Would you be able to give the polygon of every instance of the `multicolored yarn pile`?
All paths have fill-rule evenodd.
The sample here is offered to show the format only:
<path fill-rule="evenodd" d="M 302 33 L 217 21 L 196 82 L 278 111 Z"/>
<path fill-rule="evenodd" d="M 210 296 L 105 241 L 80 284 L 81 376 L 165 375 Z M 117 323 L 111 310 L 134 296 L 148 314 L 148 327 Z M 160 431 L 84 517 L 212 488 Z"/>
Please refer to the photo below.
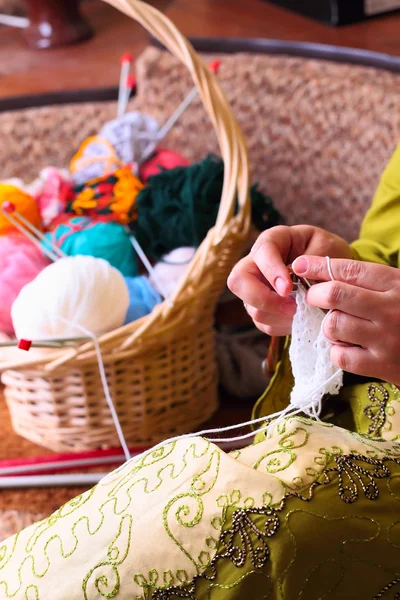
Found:
<path fill-rule="evenodd" d="M 104 125 L 99 134 L 84 140 L 72 159 L 68 169 L 44 168 L 35 181 L 29 183 L 14 179 L 0 183 L 0 332 L 22 336 L 35 334 L 37 340 L 65 336 L 80 337 L 84 328 L 103 333 L 106 322 L 113 328 L 145 316 L 165 298 L 173 294 L 194 253 L 216 221 L 224 180 L 224 165 L 222 159 L 211 154 L 191 166 L 185 158 L 173 151 L 158 146 L 162 129 L 152 117 L 136 112 L 127 113 Z M 280 223 L 281 219 L 270 198 L 253 186 L 251 192 L 254 226 L 263 229 Z M 125 291 L 115 293 L 112 300 L 107 288 Z M 46 307 L 46 318 L 39 318 L 42 308 Z M 106 319 L 112 313 L 119 315 L 115 319 Z M 176 260 L 177 255 L 186 258 L 181 262 Z"/>

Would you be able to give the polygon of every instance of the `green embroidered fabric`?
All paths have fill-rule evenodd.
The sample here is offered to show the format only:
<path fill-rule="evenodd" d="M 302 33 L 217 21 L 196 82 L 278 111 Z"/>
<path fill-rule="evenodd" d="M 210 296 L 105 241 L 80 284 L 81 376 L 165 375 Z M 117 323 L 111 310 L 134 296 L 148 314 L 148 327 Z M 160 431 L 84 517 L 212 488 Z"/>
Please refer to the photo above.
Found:
<path fill-rule="evenodd" d="M 165 446 L 130 463 L 89 492 L 73 500 L 47 519 L 6 540 L 0 547 L 0 599 L 51 600 L 116 598 L 126 600 L 173 600 L 177 598 L 256 599 L 333 598 L 389 598 L 400 591 L 396 582 L 400 575 L 400 444 L 348 431 L 328 423 L 318 423 L 297 416 L 280 423 L 271 438 L 230 454 L 200 438 L 185 439 Z"/>
<path fill-rule="evenodd" d="M 288 494 L 278 507 L 239 509 L 229 507 L 224 514 L 224 531 L 215 557 L 207 569 L 188 584 L 155 590 L 152 597 L 158 600 L 169 600 L 207 598 L 218 600 L 239 598 L 257 600 L 272 599 L 363 598 L 381 598 L 389 590 L 400 587 L 398 579 L 400 551 L 399 541 L 400 525 L 392 523 L 393 513 L 398 513 L 400 496 L 400 469 L 394 476 L 390 471 L 389 461 L 369 459 L 361 456 L 337 456 L 335 466 L 326 470 L 321 478 L 311 486 L 307 496 Z M 377 511 L 370 504 L 379 498 L 385 504 L 386 511 Z M 399 460 L 390 466 L 398 468 Z M 356 512 L 352 505 L 358 501 Z"/>

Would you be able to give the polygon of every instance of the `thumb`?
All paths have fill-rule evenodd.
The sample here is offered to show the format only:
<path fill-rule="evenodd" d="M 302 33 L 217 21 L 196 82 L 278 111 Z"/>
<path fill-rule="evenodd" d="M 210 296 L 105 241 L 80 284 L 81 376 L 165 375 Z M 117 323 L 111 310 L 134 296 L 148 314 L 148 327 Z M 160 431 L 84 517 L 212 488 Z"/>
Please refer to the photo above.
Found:
<path fill-rule="evenodd" d="M 251 257 L 264 277 L 280 296 L 287 296 L 293 291 L 293 282 L 288 268 L 285 263 L 287 262 L 292 244 L 291 228 L 283 226 L 278 226 L 266 231 L 259 236 L 251 251 Z"/>

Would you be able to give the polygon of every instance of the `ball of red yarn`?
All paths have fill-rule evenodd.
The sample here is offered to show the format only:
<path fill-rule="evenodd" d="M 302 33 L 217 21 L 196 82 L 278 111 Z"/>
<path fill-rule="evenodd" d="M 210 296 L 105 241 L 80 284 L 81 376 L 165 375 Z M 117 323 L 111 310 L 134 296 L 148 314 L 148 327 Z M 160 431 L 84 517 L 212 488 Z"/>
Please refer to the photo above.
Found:
<path fill-rule="evenodd" d="M 11 308 L 14 301 L 23 287 L 34 279 L 45 267 L 49 265 L 49 261 L 44 257 L 40 249 L 22 234 L 12 234 L 5 236 L 0 236 L 0 332 L 9 333 L 13 333 L 13 328 L 11 318 Z"/>
<path fill-rule="evenodd" d="M 139 176 L 144 183 L 150 177 L 157 174 L 162 170 L 166 170 L 173 169 L 180 166 L 187 166 L 190 164 L 188 160 L 178 153 L 171 150 L 159 148 L 151 157 L 140 166 Z"/>

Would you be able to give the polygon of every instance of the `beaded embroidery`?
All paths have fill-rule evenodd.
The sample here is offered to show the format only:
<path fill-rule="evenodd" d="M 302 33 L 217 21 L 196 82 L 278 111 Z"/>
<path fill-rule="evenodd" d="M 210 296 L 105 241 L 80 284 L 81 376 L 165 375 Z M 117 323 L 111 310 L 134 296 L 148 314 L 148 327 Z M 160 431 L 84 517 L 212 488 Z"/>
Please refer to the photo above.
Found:
<path fill-rule="evenodd" d="M 371 404 L 365 407 L 364 413 L 367 418 L 371 420 L 371 423 L 368 429 L 368 434 L 376 437 L 380 437 L 387 418 L 386 412 L 386 408 L 390 398 L 389 393 L 382 384 L 375 384 L 375 383 L 368 386 L 368 397 L 371 403 Z"/>
<path fill-rule="evenodd" d="M 303 497 L 300 493 L 292 492 L 288 493 L 277 508 L 268 506 L 257 508 L 240 509 L 233 512 L 231 528 L 222 533 L 220 544 L 221 549 L 214 557 L 205 571 L 195 576 L 192 581 L 187 583 L 154 590 L 152 600 L 176 600 L 180 599 L 197 600 L 196 592 L 197 584 L 202 580 L 213 582 L 217 579 L 220 560 L 229 559 L 235 567 L 243 567 L 249 557 L 253 569 L 261 569 L 267 564 L 270 555 L 267 540 L 276 534 L 280 526 L 279 514 L 285 507 L 286 503 L 292 496 L 306 502 L 313 500 L 315 490 L 318 486 L 330 484 L 333 480 L 333 475 L 337 473 L 338 481 L 338 493 L 341 500 L 348 504 L 356 502 L 359 497 L 359 485 L 368 501 L 378 500 L 379 492 L 375 479 L 389 478 L 391 474 L 385 463 L 390 461 L 400 465 L 400 459 L 375 459 L 365 456 L 353 454 L 335 456 L 336 467 L 328 468 L 323 472 L 321 481 L 316 481 L 310 486 L 308 495 Z M 262 515 L 266 518 L 261 529 L 255 522 L 252 517 Z M 384 592 L 400 582 L 399 578 L 387 586 L 373 600 L 381 598 Z M 250 535 L 251 531 L 258 541 L 258 545 L 253 545 Z M 375 470 L 370 470 L 359 465 L 359 462 L 372 466 Z M 400 594 L 395 597 L 400 598 Z"/>
<path fill-rule="evenodd" d="M 395 587 L 399 585 L 400 585 L 400 578 L 396 578 L 382 589 L 376 596 L 374 596 L 373 600 L 379 600 L 379 599 L 384 597 L 386 593 L 386 592 L 390 591 Z M 394 596 L 394 600 L 396 600 L 400 598 L 400 592 L 399 592 Z"/>

